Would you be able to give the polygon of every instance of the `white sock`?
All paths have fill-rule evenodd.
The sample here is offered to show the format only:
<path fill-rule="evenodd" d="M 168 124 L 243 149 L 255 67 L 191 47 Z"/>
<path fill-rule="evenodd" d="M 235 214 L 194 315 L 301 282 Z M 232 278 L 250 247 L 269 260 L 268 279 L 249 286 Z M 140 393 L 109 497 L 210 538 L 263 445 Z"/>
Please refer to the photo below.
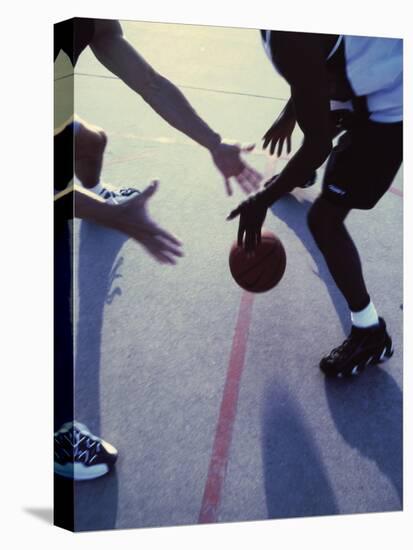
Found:
<path fill-rule="evenodd" d="M 377 312 L 374 304 L 370 301 L 367 307 L 360 311 L 356 312 L 351 312 L 351 320 L 353 325 L 359 328 L 367 328 L 378 324 L 379 320 Z"/>

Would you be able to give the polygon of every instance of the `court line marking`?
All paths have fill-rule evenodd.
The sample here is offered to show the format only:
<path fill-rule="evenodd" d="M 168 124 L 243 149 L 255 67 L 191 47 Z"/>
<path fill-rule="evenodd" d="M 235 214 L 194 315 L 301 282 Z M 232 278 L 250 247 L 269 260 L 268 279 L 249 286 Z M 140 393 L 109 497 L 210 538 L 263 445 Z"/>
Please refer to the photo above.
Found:
<path fill-rule="evenodd" d="M 213 523 L 217 521 L 222 492 L 226 473 L 232 436 L 236 415 L 241 379 L 244 368 L 248 336 L 251 322 L 254 297 L 252 293 L 244 292 L 240 303 L 237 322 L 234 334 L 228 369 L 223 393 L 215 436 L 200 513 L 198 523 Z"/>
<path fill-rule="evenodd" d="M 252 317 L 252 312 L 255 295 L 245 291 L 242 295 L 232 345 L 227 373 L 214 440 L 198 521 L 199 524 L 210 523 L 216 523 L 218 520 L 222 494 L 229 459 L 229 455 L 236 415 L 241 381 L 245 363 L 247 344 Z M 265 171 L 265 180 L 275 172 L 278 160 L 276 156 L 267 158 L 267 165 Z M 403 193 L 395 188 L 389 188 L 393 193 L 401 197 Z"/>
<path fill-rule="evenodd" d="M 235 95 L 258 98 L 263 99 L 267 99 L 280 101 L 287 102 L 288 98 L 249 93 L 233 91 L 230 90 L 216 89 L 183 84 L 176 84 L 177 88 L 190 89 L 216 93 L 220 93 L 230 95 Z M 110 75 L 103 75 L 78 72 L 73 73 L 61 76 L 54 79 L 55 82 L 68 78 L 75 76 L 88 77 L 106 79 L 116 80 L 120 80 L 118 77 Z"/>
<path fill-rule="evenodd" d="M 389 191 L 398 196 L 401 198 L 403 198 L 403 191 L 399 189 L 394 187 L 390 187 Z"/>
<path fill-rule="evenodd" d="M 252 311 L 255 295 L 244 290 L 241 299 L 236 326 L 235 328 L 227 373 L 215 435 L 199 517 L 197 523 L 213 523 L 217 522 L 229 456 L 230 448 L 237 409 L 240 385 L 245 363 L 247 343 L 252 316 Z M 274 174 L 279 159 L 275 156 L 267 156 L 264 178 L 266 180 Z"/>

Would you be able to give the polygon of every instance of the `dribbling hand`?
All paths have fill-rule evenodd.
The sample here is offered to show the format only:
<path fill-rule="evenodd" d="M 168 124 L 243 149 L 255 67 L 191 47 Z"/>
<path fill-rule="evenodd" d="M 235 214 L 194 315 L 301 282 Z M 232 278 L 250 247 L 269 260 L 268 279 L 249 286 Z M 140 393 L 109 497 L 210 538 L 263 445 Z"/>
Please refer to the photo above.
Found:
<path fill-rule="evenodd" d="M 239 247 L 243 247 L 247 253 L 253 253 L 261 241 L 261 229 L 265 219 L 267 211 L 267 206 L 264 201 L 262 192 L 259 192 L 244 201 L 228 215 L 227 220 L 231 220 L 238 216 L 240 217 L 239 221 L 238 236 L 237 238 Z"/>

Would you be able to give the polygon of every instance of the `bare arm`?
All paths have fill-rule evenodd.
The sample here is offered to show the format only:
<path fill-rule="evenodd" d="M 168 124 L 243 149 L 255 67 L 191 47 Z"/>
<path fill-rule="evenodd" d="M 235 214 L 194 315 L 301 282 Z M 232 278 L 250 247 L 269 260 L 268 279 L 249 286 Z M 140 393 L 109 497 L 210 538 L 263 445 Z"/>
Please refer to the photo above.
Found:
<path fill-rule="evenodd" d="M 253 251 L 261 239 L 261 228 L 264 222 L 268 207 L 284 195 L 308 179 L 314 170 L 320 166 L 330 153 L 332 145 L 332 135 L 330 121 L 328 83 L 322 46 L 318 36 L 298 33 L 282 33 L 284 37 L 277 43 L 276 60 L 277 66 L 290 85 L 292 98 L 296 119 L 304 134 L 304 139 L 301 147 L 279 175 L 270 180 L 268 187 L 245 201 L 230 213 L 227 219 L 233 219 L 239 215 L 238 246 L 245 244 L 246 251 Z"/>
<path fill-rule="evenodd" d="M 221 143 L 221 136 L 213 131 L 199 116 L 176 86 L 167 79 L 155 71 L 142 57 L 124 37 L 120 24 L 116 21 L 95 21 L 95 34 L 91 47 L 98 60 L 110 71 L 117 76 L 134 91 L 140 95 L 161 117 L 171 125 L 201 145 L 212 151 Z"/>
<path fill-rule="evenodd" d="M 277 63 L 283 75 L 290 84 L 292 101 L 297 122 L 304 134 L 304 139 L 302 145 L 277 178 L 275 183 L 269 186 L 265 192 L 268 206 L 274 202 L 283 195 L 307 180 L 310 176 L 324 161 L 328 156 L 331 150 L 332 144 L 328 82 L 326 72 L 324 55 L 319 37 L 298 33 L 285 33 L 284 37 L 280 40 L 278 50 Z"/>
<path fill-rule="evenodd" d="M 118 205 L 108 204 L 89 191 L 77 186 L 73 187 L 55 195 L 55 216 L 65 218 L 71 217 L 74 211 L 75 217 L 92 221 L 106 227 L 122 232 L 129 237 L 134 239 L 156 260 L 161 263 L 176 264 L 176 258 L 183 255 L 181 248 L 182 244 L 174 235 L 161 227 L 152 219 L 148 212 L 148 201 L 157 191 L 160 182 L 154 181 L 140 194 L 124 204 Z"/>

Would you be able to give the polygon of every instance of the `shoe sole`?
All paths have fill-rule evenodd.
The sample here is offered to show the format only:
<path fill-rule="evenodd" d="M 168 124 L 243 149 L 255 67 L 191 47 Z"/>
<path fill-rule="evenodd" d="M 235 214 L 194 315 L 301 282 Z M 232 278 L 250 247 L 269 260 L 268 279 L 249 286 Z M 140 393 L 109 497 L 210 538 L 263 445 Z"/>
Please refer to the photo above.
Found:
<path fill-rule="evenodd" d="M 77 481 L 86 481 L 95 479 L 101 477 L 105 475 L 110 471 L 109 467 L 105 464 L 100 464 L 93 466 L 87 467 L 82 464 L 74 464 L 76 465 L 69 464 L 65 466 L 55 462 L 54 467 L 54 473 L 59 476 Z"/>

